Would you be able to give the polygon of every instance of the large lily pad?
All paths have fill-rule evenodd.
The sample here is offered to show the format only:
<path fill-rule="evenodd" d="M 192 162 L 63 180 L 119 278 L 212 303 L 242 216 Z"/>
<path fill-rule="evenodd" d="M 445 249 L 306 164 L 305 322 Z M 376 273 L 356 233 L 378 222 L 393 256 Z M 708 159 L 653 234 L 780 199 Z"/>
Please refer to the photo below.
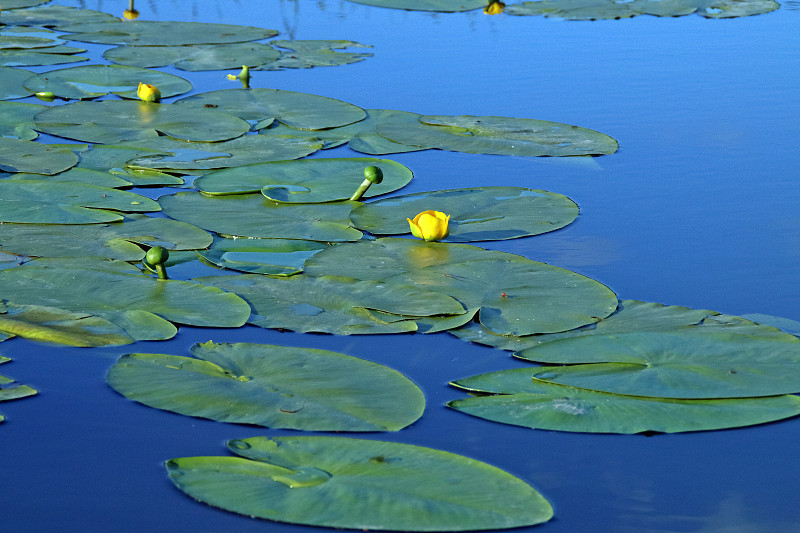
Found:
<path fill-rule="evenodd" d="M 23 85 L 33 92 L 52 92 L 57 96 L 69 99 L 89 99 L 111 94 L 130 99 L 137 99 L 138 83 L 154 84 L 160 90 L 162 97 L 166 98 L 187 92 L 193 88 L 189 81 L 177 76 L 155 70 L 119 65 L 86 65 L 50 71 L 28 79 Z"/>
<path fill-rule="evenodd" d="M 159 204 L 151 199 L 131 192 L 85 184 L 48 181 L 44 180 L 7 180 L 0 182 L 0 221 L 20 223 L 53 224 L 88 224 L 119 221 L 124 217 L 117 211 L 130 212 L 151 212 L 160 210 Z"/>
<path fill-rule="evenodd" d="M 472 397 L 448 402 L 448 407 L 475 416 L 493 421 L 538 429 L 578 432 L 628 434 L 646 432 L 661 432 L 668 433 L 713 430 L 754 425 L 800 415 L 800 398 L 793 395 L 774 396 L 758 398 L 689 400 L 618 395 L 537 381 L 527 383 L 529 392 Z M 469 387 L 470 379 L 454 382 L 454 385 Z"/>
<path fill-rule="evenodd" d="M 322 158 L 296 161 L 282 161 L 252 165 L 214 172 L 199 178 L 194 183 L 195 187 L 204 193 L 218 195 L 260 192 L 271 200 L 287 203 L 310 203 L 343 200 L 349 199 L 364 179 L 364 169 L 372 165 L 379 166 L 383 173 L 383 181 L 370 187 L 364 195 L 368 197 L 392 192 L 408 184 L 414 175 L 409 168 L 391 160 L 371 158 Z"/>
<path fill-rule="evenodd" d="M 405 285 L 355 280 L 350 278 L 325 276 L 315 277 L 300 275 L 277 278 L 244 274 L 239 276 L 219 276 L 195 278 L 196 282 L 215 286 L 237 294 L 249 302 L 254 310 L 249 322 L 262 327 L 284 329 L 300 332 L 319 332 L 343 335 L 358 334 L 399 333 L 418 330 L 413 318 L 440 315 L 464 315 L 464 308 L 458 301 L 445 295 L 409 284 Z M 375 310 L 396 315 L 392 320 L 382 320 L 369 311 Z"/>
<path fill-rule="evenodd" d="M 108 21 L 119 22 L 118 18 L 110 14 L 93 10 L 54 5 L 48 5 L 23 9 L 16 9 L 12 11 L 4 11 L 2 15 L 2 23 L 11 26 L 49 27 L 64 26 L 75 23 L 87 22 L 99 22 Z"/>
<path fill-rule="evenodd" d="M 113 388 L 128 398 L 156 408 L 219 421 L 310 431 L 397 431 L 421 417 L 426 400 L 421 390 L 399 372 L 382 365 L 335 352 L 324 350 L 248 343 L 220 344 L 209 342 L 192 346 L 192 357 L 139 353 L 123 355 L 109 371 L 107 379 Z"/>
<path fill-rule="evenodd" d="M 87 61 L 88 57 L 75 55 L 86 50 L 73 47 L 63 46 L 56 47 L 31 50 L 6 50 L 0 51 L 0 66 L 14 67 L 21 66 L 46 66 Z"/>
<path fill-rule="evenodd" d="M 371 48 L 371 45 L 364 45 L 353 41 L 339 40 L 278 40 L 269 42 L 270 45 L 287 50 L 282 52 L 278 60 L 260 65 L 254 70 L 279 70 L 285 68 L 295 69 L 328 66 L 336 66 L 358 62 L 374 55 L 370 53 L 352 52 L 338 52 L 337 50 L 353 48 Z"/>
<path fill-rule="evenodd" d="M 24 140 L 9 138 L 0 138 L 0 170 L 11 172 L 22 172 L 52 175 L 68 169 L 76 165 L 79 158 L 70 150 L 62 146 L 50 145 Z"/>
<path fill-rule="evenodd" d="M 192 109 L 182 106 L 135 101 L 110 101 L 78 102 L 46 109 L 35 117 L 37 130 L 47 133 L 92 143 L 111 144 L 134 139 L 151 139 L 158 136 L 159 132 L 181 140 L 210 142 L 227 140 L 241 136 L 249 130 L 249 124 L 234 116 L 215 109 Z"/>
<path fill-rule="evenodd" d="M 122 46 L 108 50 L 102 55 L 107 59 L 119 64 L 137 67 L 162 67 L 173 65 L 179 69 L 189 71 L 201 71 L 235 69 L 245 65 L 254 67 L 275 61 L 281 56 L 280 52 L 266 44 L 248 42 L 210 45 L 156 46 Z"/>
<path fill-rule="evenodd" d="M 298 129 L 316 130 L 341 126 L 354 123 L 366 117 L 364 110 L 352 104 L 317 95 L 274 89 L 257 88 L 255 89 L 226 89 L 193 95 L 177 101 L 176 104 L 194 109 L 212 107 L 255 123 L 252 129 L 256 130 L 266 127 L 275 120 Z"/>
<path fill-rule="evenodd" d="M 102 44 L 146 46 L 151 45 L 168 46 L 177 45 L 216 44 L 254 41 L 276 36 L 278 31 L 248 26 L 194 22 L 162 21 L 118 21 L 106 22 L 60 25 L 59 30 L 72 33 L 63 37 L 69 40 Z"/>
<path fill-rule="evenodd" d="M 416 146 L 470 153 L 525 156 L 575 156 L 611 154 L 618 150 L 617 140 L 597 131 L 566 124 L 533 119 L 483 116 L 464 116 L 418 115 L 414 113 L 396 113 L 391 121 L 378 122 L 378 133 L 396 142 Z"/>
<path fill-rule="evenodd" d="M 50 176 L 46 176 L 38 174 L 22 173 L 15 173 L 0 176 L 6 179 L 15 180 L 45 180 L 55 182 L 65 182 L 86 184 L 114 188 L 124 188 L 133 186 L 133 182 L 119 177 L 106 172 L 102 172 L 84 168 L 80 168 L 76 166 L 68 170 Z"/>
<path fill-rule="evenodd" d="M 355 3 L 385 8 L 420 11 L 443 12 L 462 12 L 474 10 L 486 6 L 488 2 L 479 0 L 349 0 Z"/>
<path fill-rule="evenodd" d="M 42 224 L 5 224 L 0 239 L 0 248 L 4 252 L 37 257 L 68 257 L 91 256 L 127 261 L 139 261 L 146 255 L 143 247 L 162 246 L 171 250 L 189 250 L 205 248 L 211 244 L 213 238 L 207 232 L 189 224 L 164 218 L 152 218 L 144 216 L 129 216 L 123 221 L 106 224 L 93 224 L 86 226 Z"/>
<path fill-rule="evenodd" d="M 292 275 L 302 271 L 305 260 L 321 250 L 327 248 L 329 244 L 312 241 L 288 239 L 235 239 L 217 238 L 209 248 L 198 252 L 204 260 L 218 267 L 257 274 L 274 275 Z"/>
<path fill-rule="evenodd" d="M 169 157 L 169 153 L 163 153 L 158 150 L 135 146 L 121 145 L 92 145 L 90 149 L 86 144 L 83 149 L 74 149 L 80 158 L 77 168 L 107 173 L 131 182 L 135 186 L 168 185 L 178 186 L 184 184 L 184 180 L 178 176 L 142 167 L 132 168 L 127 165 L 128 161 L 145 156 L 156 156 Z M 160 137 L 151 140 L 156 143 Z"/>
<path fill-rule="evenodd" d="M 26 385 L 16 383 L 13 379 L 4 376 L 0 376 L 0 401 L 5 401 L 17 399 L 35 395 L 38 391 Z M 0 357 L 0 364 L 9 362 L 11 359 L 4 357 Z M 0 421 L 2 421 L 4 417 L 0 416 Z"/>
<path fill-rule="evenodd" d="M 37 75 L 34 72 L 18 68 L 12 67 L 0 66 L 0 100 L 5 100 L 29 97 L 33 93 L 24 87 L 24 82 L 31 77 Z"/>
<path fill-rule="evenodd" d="M 339 202 L 323 204 L 283 204 L 272 201 L 259 194 L 247 194 L 216 196 L 208 196 L 195 192 L 183 192 L 172 195 L 162 196 L 158 200 L 167 216 L 228 236 L 301 239 L 328 242 L 356 241 L 362 237 L 361 232 L 350 227 L 348 216 L 354 202 Z"/>
<path fill-rule="evenodd" d="M 177 329 L 169 322 L 205 327 L 239 327 L 245 323 L 250 313 L 250 306 L 236 295 L 226 293 L 214 288 L 177 280 L 161 280 L 143 275 L 131 274 L 104 268 L 63 266 L 24 266 L 0 271 L 0 295 L 20 305 L 39 305 L 80 312 L 102 317 L 121 327 L 135 340 L 160 340 L 173 337 Z"/>
<path fill-rule="evenodd" d="M 571 20 L 606 20 L 628 18 L 643 15 L 670 17 L 686 15 L 695 13 L 707 18 L 731 18 L 768 13 L 779 8 L 780 4 L 772 0 L 632 0 L 624 2 L 609 0 L 538 0 L 508 5 L 503 12 L 510 15 L 542 15 L 550 17 L 558 17 Z"/>
<path fill-rule="evenodd" d="M 617 306 L 616 295 L 604 285 L 571 271 L 527 259 L 517 255 L 487 250 L 463 244 L 433 243 L 410 239 L 382 238 L 374 241 L 334 246 L 315 255 L 306 262 L 305 272 L 311 275 L 336 275 L 414 285 L 447 294 L 457 299 L 473 314 L 477 311 L 480 323 L 496 333 L 515 335 L 564 331 L 595 322 L 613 312 Z"/>
<path fill-rule="evenodd" d="M 715 329 L 690 329 L 662 332 L 656 331 L 587 336 L 560 340 L 522 351 L 518 355 L 527 359 L 568 365 L 528 369 L 528 379 L 534 378 L 583 388 L 630 395 L 677 398 L 729 398 L 766 396 L 800 392 L 800 339 L 775 329 L 765 327 L 759 333 L 744 334 Z"/>
<path fill-rule="evenodd" d="M 12 27 L 10 28 L 3 28 L 0 32 L 0 51 L 11 50 L 18 50 L 53 47 L 61 44 L 65 41 L 58 39 L 58 35 L 50 30 L 39 28 L 34 29 L 19 27 Z"/>
<path fill-rule="evenodd" d="M 4 0 L 3 5 L 3 9 L 11 10 L 13 9 L 26 8 L 44 4 L 51 0 Z"/>
<path fill-rule="evenodd" d="M 579 214 L 578 206 L 566 196 L 546 191 L 514 187 L 482 187 L 476 188 L 443 190 L 391 197 L 360 206 L 351 212 L 350 218 L 356 228 L 378 235 L 404 234 L 410 232 L 407 219 L 413 219 L 416 214 L 428 210 L 440 211 L 450 215 L 449 226 L 449 236 L 444 240 L 450 242 L 466 242 L 511 239 L 554 231 L 571 223 Z"/>
<path fill-rule="evenodd" d="M 268 138 L 257 135 L 246 135 L 229 141 L 213 143 L 186 142 L 176 140 L 165 136 L 126 143 L 127 146 L 150 148 L 159 152 L 140 155 L 129 160 L 125 164 L 126 169 L 155 169 L 194 174 L 204 170 L 243 166 L 270 161 L 284 161 L 302 158 L 315 152 L 322 147 L 322 143 L 312 137 L 272 137 Z"/>
<path fill-rule="evenodd" d="M 194 498 L 208 504 L 245 515 L 293 523 L 351 529 L 426 531 L 490 530 L 538 524 L 549 520 L 553 514 L 551 506 L 539 493 L 518 478 L 485 463 L 447 452 L 400 443 L 333 437 L 257 437 L 227 442 L 230 450 L 243 457 L 192 457 L 172 459 L 166 462 L 167 471 L 178 488 Z"/>
<path fill-rule="evenodd" d="M 4 102 L 0 101 L 0 137 L 24 140 L 33 140 L 37 138 L 38 134 L 34 129 L 34 124 L 33 117 L 39 112 L 45 108 L 45 106 L 34 104 L 14 102 Z"/>

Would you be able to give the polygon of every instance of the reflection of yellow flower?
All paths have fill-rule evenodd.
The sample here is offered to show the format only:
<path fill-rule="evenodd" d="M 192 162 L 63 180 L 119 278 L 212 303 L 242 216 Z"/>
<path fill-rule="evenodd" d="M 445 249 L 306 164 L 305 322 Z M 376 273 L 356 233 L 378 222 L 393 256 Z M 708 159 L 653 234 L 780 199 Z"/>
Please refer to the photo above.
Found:
<path fill-rule="evenodd" d="M 138 87 L 137 94 L 140 99 L 146 102 L 159 102 L 161 98 L 161 94 L 158 88 L 153 85 L 149 84 L 145 84 L 140 82 Z"/>
<path fill-rule="evenodd" d="M 502 13 L 505 6 L 504 2 L 498 1 L 491 1 L 488 6 L 484 7 L 483 14 L 494 15 Z"/>
<path fill-rule="evenodd" d="M 438 211 L 427 210 L 420 213 L 412 219 L 407 219 L 409 223 L 411 232 L 415 237 L 429 241 L 437 241 L 446 238 L 449 233 L 449 220 L 450 216 Z"/>

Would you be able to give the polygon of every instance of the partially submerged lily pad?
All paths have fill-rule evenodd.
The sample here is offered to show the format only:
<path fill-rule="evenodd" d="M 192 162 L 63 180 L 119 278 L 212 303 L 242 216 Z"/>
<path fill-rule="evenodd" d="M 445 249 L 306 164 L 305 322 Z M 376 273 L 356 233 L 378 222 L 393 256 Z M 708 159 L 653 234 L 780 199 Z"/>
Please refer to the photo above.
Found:
<path fill-rule="evenodd" d="M 0 401 L 6 401 L 23 398 L 37 394 L 38 391 L 26 385 L 16 383 L 13 379 L 4 376 L 0 376 Z M 8 358 L 0 356 L 0 364 L 6 363 L 12 360 Z M 2 421 L 4 417 L 0 416 L 0 421 Z"/>
<path fill-rule="evenodd" d="M 37 75 L 34 72 L 14 67 L 0 66 L 0 100 L 6 100 L 22 98 L 30 96 L 33 93 L 24 86 L 24 82 L 31 77 Z"/>
<path fill-rule="evenodd" d="M 249 343 L 219 344 L 210 341 L 192 346 L 192 357 L 139 353 L 123 355 L 109 371 L 107 379 L 113 388 L 128 398 L 156 408 L 219 421 L 307 431 L 398 431 L 421 417 L 426 400 L 421 390 L 399 372 L 382 365 L 335 352 L 324 350 Z"/>
<path fill-rule="evenodd" d="M 194 22 L 162 21 L 121 21 L 117 18 L 115 22 L 103 22 L 66 25 L 59 25 L 59 30 L 72 33 L 63 37 L 69 40 L 102 44 L 146 46 L 151 45 L 168 46 L 179 45 L 237 43 L 265 39 L 277 35 L 278 31 L 249 26 Z"/>
<path fill-rule="evenodd" d="M 419 115 L 414 113 L 394 114 L 393 120 L 379 122 L 377 130 L 379 134 L 396 142 L 415 146 L 469 153 L 526 156 L 575 156 L 612 154 L 618 150 L 618 142 L 607 135 L 585 128 L 561 123 L 523 118 L 476 116 Z"/>
<path fill-rule="evenodd" d="M 579 214 L 578 206 L 566 196 L 546 191 L 515 187 L 481 187 L 475 188 L 442 190 L 393 197 L 379 200 L 360 206 L 351 212 L 350 218 L 356 228 L 378 235 L 388 235 L 409 233 L 409 222 L 405 219 L 413 219 L 416 214 L 428 210 L 440 211 L 449 215 L 449 236 L 442 240 L 450 242 L 467 242 L 510 239 L 550 232 L 572 223 Z"/>
<path fill-rule="evenodd" d="M 283 204 L 272 201 L 259 194 L 247 194 L 216 196 L 208 196 L 189 191 L 160 197 L 159 201 L 165 214 L 172 218 L 190 223 L 225 236 L 301 239 L 328 242 L 358 241 L 363 233 L 350 227 L 348 216 L 354 202 L 338 202 L 323 204 Z"/>
<path fill-rule="evenodd" d="M 412 283 L 398 284 L 355 280 L 351 278 L 330 276 L 312 277 L 299 274 L 289 277 L 273 278 L 264 276 L 243 274 L 239 276 L 218 276 L 195 278 L 195 282 L 211 285 L 237 294 L 249 302 L 254 310 L 249 322 L 262 327 L 284 329 L 300 332 L 332 333 L 341 335 L 395 333 L 417 331 L 417 326 L 413 320 L 417 317 L 444 315 L 464 315 L 464 308 L 458 301 L 443 294 L 431 291 L 424 287 L 415 287 Z M 383 320 L 369 311 L 376 310 L 395 315 L 392 320 Z"/>
<path fill-rule="evenodd" d="M 176 104 L 194 109 L 212 107 L 253 123 L 253 131 L 267 127 L 275 120 L 298 129 L 316 130 L 336 127 L 354 123 L 366 117 L 364 110 L 352 104 L 326 97 L 310 94 L 274 89 L 257 88 L 255 89 L 226 89 L 193 95 L 177 101 Z"/>
<path fill-rule="evenodd" d="M 371 158 L 320 158 L 295 161 L 281 161 L 237 167 L 208 174 L 197 179 L 193 185 L 203 193 L 217 195 L 260 192 L 269 199 L 285 203 L 308 203 L 337 201 L 349 199 L 364 179 L 364 169 L 369 166 L 379 166 L 383 174 L 383 181 L 372 185 L 364 195 L 368 197 L 389 193 L 403 187 L 411 181 L 413 174 L 407 167 L 391 160 Z"/>
<path fill-rule="evenodd" d="M 535 380 L 527 384 L 527 391 L 480 396 L 451 401 L 447 405 L 455 410 L 492 421 L 539 429 L 576 432 L 629 434 L 647 432 L 659 432 L 668 433 L 715 430 L 761 424 L 800 415 L 800 398 L 794 395 L 731 399 L 677 399 L 619 395 L 548 383 Z M 455 381 L 453 385 L 470 389 L 471 379 Z"/>
<path fill-rule="evenodd" d="M 279 70 L 285 68 L 295 69 L 328 66 L 336 66 L 358 62 L 374 54 L 359 52 L 338 52 L 337 50 L 353 48 L 371 48 L 371 45 L 364 45 L 353 41 L 341 40 L 276 40 L 269 43 L 270 45 L 287 50 L 280 53 L 280 57 L 274 61 L 257 66 L 254 70 Z"/>
<path fill-rule="evenodd" d="M 312 241 L 291 239 L 235 239 L 217 238 L 207 250 L 199 250 L 198 254 L 206 261 L 218 267 L 256 274 L 275 275 L 292 275 L 302 271 L 305 260 L 321 250 L 327 248 L 329 244 Z"/>
<path fill-rule="evenodd" d="M 543 15 L 549 17 L 558 17 L 571 20 L 605 20 L 629 18 L 641 15 L 649 15 L 667 17 L 683 16 L 695 13 L 707 18 L 729 18 L 763 14 L 779 9 L 780 4 L 773 0 L 633 0 L 623 2 L 608 0 L 537 0 L 508 5 L 503 12 L 510 15 Z"/>
<path fill-rule="evenodd" d="M 249 516 L 307 525 L 354 529 L 418 531 L 438 531 L 491 530 L 532 525 L 548 521 L 554 515 L 551 506 L 539 493 L 518 478 L 485 463 L 447 452 L 400 443 L 333 437 L 257 437 L 227 442 L 229 449 L 242 457 L 191 457 L 171 459 L 166 462 L 167 471 L 178 488 L 195 499 L 220 508 Z"/>
<path fill-rule="evenodd" d="M 190 109 L 184 106 L 136 101 L 107 100 L 78 102 L 48 108 L 35 117 L 37 131 L 92 143 L 112 144 L 127 140 L 150 139 L 158 136 L 159 132 L 185 141 L 223 141 L 241 136 L 249 130 L 249 124 L 234 116 L 215 109 Z"/>

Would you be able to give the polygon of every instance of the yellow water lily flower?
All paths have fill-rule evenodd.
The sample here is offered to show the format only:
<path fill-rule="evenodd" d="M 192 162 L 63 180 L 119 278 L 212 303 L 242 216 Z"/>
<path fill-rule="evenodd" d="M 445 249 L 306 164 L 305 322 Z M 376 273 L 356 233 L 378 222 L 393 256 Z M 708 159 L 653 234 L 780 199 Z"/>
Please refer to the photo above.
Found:
<path fill-rule="evenodd" d="M 161 98 L 161 94 L 158 88 L 153 85 L 140 82 L 138 87 L 137 94 L 140 99 L 146 102 L 159 102 Z"/>
<path fill-rule="evenodd" d="M 501 14 L 505 6 L 504 2 L 496 1 L 491 1 L 488 6 L 484 7 L 483 12 L 485 14 L 492 15 Z"/>
<path fill-rule="evenodd" d="M 137 10 L 133 9 L 128 9 L 124 10 L 123 15 L 124 19 L 129 20 L 134 20 L 138 18 L 139 17 L 139 13 Z"/>
<path fill-rule="evenodd" d="M 411 232 L 415 237 L 429 241 L 437 241 L 446 238 L 449 233 L 449 220 L 450 216 L 438 211 L 427 210 L 420 213 L 412 219 L 407 219 L 409 223 Z"/>

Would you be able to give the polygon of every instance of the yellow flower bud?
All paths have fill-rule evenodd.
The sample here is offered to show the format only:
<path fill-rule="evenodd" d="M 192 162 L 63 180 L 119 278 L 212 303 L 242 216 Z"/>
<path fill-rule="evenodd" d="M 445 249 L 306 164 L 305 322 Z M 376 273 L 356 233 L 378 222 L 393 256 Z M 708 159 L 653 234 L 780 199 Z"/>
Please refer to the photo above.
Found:
<path fill-rule="evenodd" d="M 415 237 L 429 241 L 437 241 L 446 238 L 449 233 L 449 220 L 450 216 L 438 211 L 427 210 L 420 213 L 412 219 L 407 219 L 409 223 L 411 232 Z"/>
<path fill-rule="evenodd" d="M 126 9 L 123 13 L 123 17 L 127 20 L 134 20 L 138 18 L 139 17 L 139 13 L 137 10 L 133 9 Z"/>
<path fill-rule="evenodd" d="M 492 1 L 488 6 L 483 9 L 483 14 L 494 15 L 502 13 L 505 6 L 504 2 L 496 1 Z"/>
<path fill-rule="evenodd" d="M 137 94 L 140 99 L 146 102 L 159 102 L 161 98 L 161 94 L 158 88 L 153 85 L 149 84 L 145 84 L 140 82 L 138 87 Z"/>

